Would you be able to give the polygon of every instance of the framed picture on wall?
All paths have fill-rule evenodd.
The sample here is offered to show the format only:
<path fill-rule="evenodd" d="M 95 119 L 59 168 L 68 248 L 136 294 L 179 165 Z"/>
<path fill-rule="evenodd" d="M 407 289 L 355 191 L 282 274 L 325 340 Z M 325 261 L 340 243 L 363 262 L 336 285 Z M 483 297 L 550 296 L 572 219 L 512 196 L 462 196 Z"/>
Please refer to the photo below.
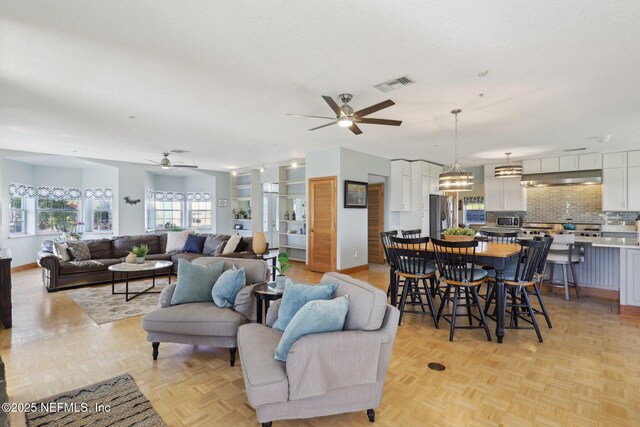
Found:
<path fill-rule="evenodd" d="M 227 207 L 228 203 L 227 199 L 218 199 L 217 202 L 218 207 Z"/>
<path fill-rule="evenodd" d="M 344 208 L 367 208 L 368 206 L 367 189 L 368 191 L 368 183 L 364 182 L 353 181 L 345 180 L 344 195 Z"/>

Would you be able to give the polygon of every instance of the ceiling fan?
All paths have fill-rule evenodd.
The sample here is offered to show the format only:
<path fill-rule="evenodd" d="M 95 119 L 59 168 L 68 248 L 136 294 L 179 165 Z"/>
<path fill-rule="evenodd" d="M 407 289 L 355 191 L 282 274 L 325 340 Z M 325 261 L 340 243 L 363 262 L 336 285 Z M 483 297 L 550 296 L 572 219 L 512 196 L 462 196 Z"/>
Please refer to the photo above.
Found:
<path fill-rule="evenodd" d="M 164 169 L 177 168 L 198 168 L 198 165 L 190 165 L 180 164 L 183 162 L 177 162 L 173 163 L 169 160 L 168 156 L 172 153 L 185 153 L 190 152 L 185 150 L 172 149 L 167 152 L 162 153 L 163 157 L 160 162 L 157 162 L 152 160 L 146 159 L 147 161 L 155 164 L 159 166 Z"/>
<path fill-rule="evenodd" d="M 287 115 L 327 119 L 333 122 L 309 129 L 311 131 L 337 124 L 341 127 L 347 128 L 357 135 L 361 134 L 362 130 L 356 124 L 374 124 L 381 125 L 400 126 L 402 121 L 396 120 L 369 118 L 364 117 L 395 104 L 392 100 L 387 100 L 355 112 L 352 107 L 348 104 L 353 97 L 351 94 L 339 94 L 339 98 L 343 105 L 339 106 L 330 96 L 321 96 L 337 116 L 335 117 L 295 114 L 287 113 Z"/>

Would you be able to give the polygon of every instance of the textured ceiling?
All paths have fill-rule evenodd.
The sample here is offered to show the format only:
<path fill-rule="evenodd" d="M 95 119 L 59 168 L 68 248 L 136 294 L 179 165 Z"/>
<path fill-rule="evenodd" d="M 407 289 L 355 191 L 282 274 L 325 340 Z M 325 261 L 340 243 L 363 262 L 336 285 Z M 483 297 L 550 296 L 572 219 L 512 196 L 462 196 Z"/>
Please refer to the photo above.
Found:
<path fill-rule="evenodd" d="M 444 163 L 452 162 L 453 116 L 448 112 L 455 107 L 464 109 L 459 118 L 461 160 L 464 164 L 485 163 L 511 150 L 516 158 L 555 153 L 564 148 L 586 147 L 592 151 L 640 148 L 640 1 L 587 0 L 573 1 L 352 1 L 138 1 L 120 0 L 100 1 L 0 0 L 0 148 L 142 162 L 145 158 L 158 159 L 161 151 L 174 147 L 192 151 L 179 159 L 211 169 L 226 169 L 274 162 L 329 147 L 342 146 L 391 158 L 424 158 Z M 321 120 L 286 116 L 286 112 L 319 115 L 331 115 L 320 95 L 336 96 L 345 91 L 355 95 L 351 105 L 356 109 L 390 98 L 398 104 L 371 116 L 404 120 L 400 128 L 362 124 L 363 134 L 358 136 L 335 126 L 307 133 L 306 129 L 325 123 Z M 371 86 L 404 74 L 417 83 L 386 94 Z M 598 142 L 606 135 L 614 135 L 608 143 Z"/>

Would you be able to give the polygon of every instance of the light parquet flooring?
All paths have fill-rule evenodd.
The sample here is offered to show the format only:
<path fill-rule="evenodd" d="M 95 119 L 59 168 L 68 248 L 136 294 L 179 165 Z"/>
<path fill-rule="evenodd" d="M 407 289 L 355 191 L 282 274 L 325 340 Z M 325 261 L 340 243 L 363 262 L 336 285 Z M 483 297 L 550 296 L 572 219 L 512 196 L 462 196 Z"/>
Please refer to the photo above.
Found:
<path fill-rule="evenodd" d="M 398 333 L 381 405 L 376 411 L 376 426 L 564 426 L 640 426 L 640 319 L 618 316 L 616 303 L 587 298 L 565 302 L 561 296 L 546 295 L 554 329 L 541 326 L 545 342 L 539 345 L 532 330 L 507 330 L 504 345 L 485 341 L 482 330 L 457 330 L 454 343 L 448 342 L 448 325 L 443 322 L 440 330 L 435 329 L 430 317 L 407 313 Z M 13 274 L 14 328 L 0 331 L 0 352 L 6 365 L 8 390 L 11 402 L 28 402 L 128 372 L 170 426 L 256 426 L 255 414 L 246 399 L 239 360 L 234 368 L 229 367 L 227 349 L 161 343 L 159 359 L 154 363 L 138 317 L 97 326 L 64 292 L 47 294 L 43 287 L 37 269 Z M 276 426 L 370 426 L 364 412 L 305 420 L 277 421 Z M 385 289 L 388 278 L 387 269 L 378 266 L 353 275 Z M 289 271 L 293 279 L 316 283 L 322 275 L 308 272 L 297 266 Z M 429 361 L 442 363 L 448 368 L 443 372 L 430 371 L 426 366 Z M 23 414 L 11 414 L 12 426 L 24 426 Z"/>

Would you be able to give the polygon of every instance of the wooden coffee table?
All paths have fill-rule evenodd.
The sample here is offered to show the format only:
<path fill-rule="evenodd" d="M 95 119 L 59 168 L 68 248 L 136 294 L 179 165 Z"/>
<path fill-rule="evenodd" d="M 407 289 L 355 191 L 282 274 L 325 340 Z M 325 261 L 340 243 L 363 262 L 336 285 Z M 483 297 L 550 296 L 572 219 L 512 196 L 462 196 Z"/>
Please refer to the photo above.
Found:
<path fill-rule="evenodd" d="M 144 293 L 160 293 L 160 291 L 150 291 L 155 288 L 156 271 L 164 269 L 168 269 L 168 275 L 169 285 L 171 282 L 171 268 L 173 264 L 171 261 L 147 261 L 141 264 L 126 263 L 126 262 L 109 266 L 108 268 L 112 273 L 112 295 L 125 295 L 125 300 L 128 301 Z M 151 286 L 139 292 L 129 292 L 129 273 L 152 271 L 152 276 L 153 280 Z M 124 275 L 125 285 L 125 292 L 115 292 L 115 277 L 116 273 L 120 273 L 120 281 Z"/>

